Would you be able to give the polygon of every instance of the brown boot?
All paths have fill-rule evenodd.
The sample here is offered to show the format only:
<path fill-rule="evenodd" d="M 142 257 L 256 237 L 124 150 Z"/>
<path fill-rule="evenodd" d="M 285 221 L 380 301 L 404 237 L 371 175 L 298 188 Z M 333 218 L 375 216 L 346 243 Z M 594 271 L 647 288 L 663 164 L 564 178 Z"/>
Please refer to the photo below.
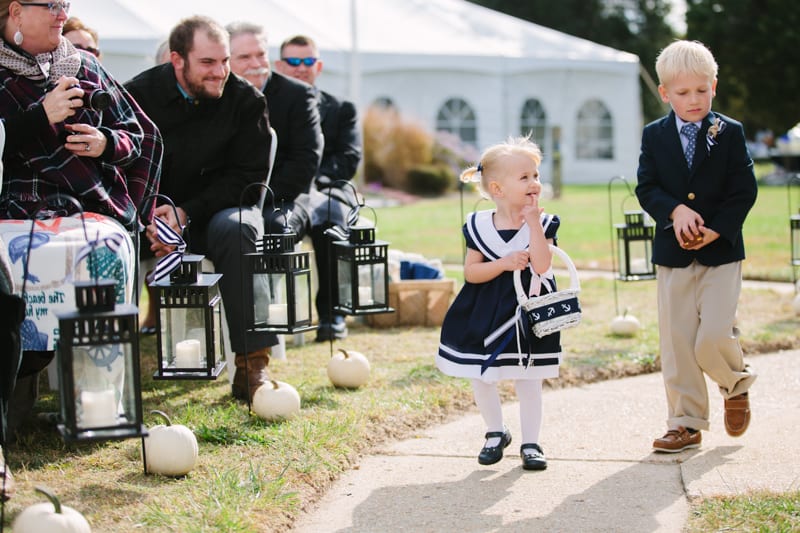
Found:
<path fill-rule="evenodd" d="M 266 370 L 269 362 L 270 351 L 270 347 L 267 347 L 248 354 L 246 358 L 244 354 L 235 354 L 235 365 L 236 369 L 232 386 L 232 393 L 235 398 L 242 400 L 248 400 L 248 386 L 251 401 L 254 393 L 259 386 L 269 381 L 269 377 Z"/>

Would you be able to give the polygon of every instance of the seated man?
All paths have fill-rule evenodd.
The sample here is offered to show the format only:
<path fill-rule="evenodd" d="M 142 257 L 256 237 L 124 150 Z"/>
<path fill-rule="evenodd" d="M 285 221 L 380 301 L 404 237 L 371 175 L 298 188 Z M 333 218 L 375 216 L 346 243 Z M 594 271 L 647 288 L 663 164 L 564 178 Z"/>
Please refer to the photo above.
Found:
<path fill-rule="evenodd" d="M 235 398 L 244 399 L 268 379 L 266 371 L 271 347 L 278 343 L 276 335 L 263 332 L 245 332 L 245 308 L 252 308 L 252 288 L 246 288 L 242 270 L 242 253 L 254 252 L 263 234 L 263 218 L 256 205 L 261 189 L 249 185 L 263 182 L 268 173 L 270 138 L 266 101 L 259 91 L 243 79 L 230 75 L 228 32 L 216 22 L 206 17 L 196 16 L 181 20 L 169 35 L 170 62 L 145 70 L 125 85 L 147 114 L 159 127 L 164 137 L 165 153 L 160 192 L 170 198 L 177 207 L 177 221 L 171 205 L 159 205 L 154 212 L 177 231 L 186 226 L 190 251 L 208 256 L 222 276 L 220 285 L 236 367 L 232 391 Z M 150 247 L 142 246 L 144 255 L 163 256 L 172 249 L 158 240 L 155 225 L 151 223 L 146 234 Z"/>
<path fill-rule="evenodd" d="M 348 183 L 355 175 L 362 156 L 362 144 L 355 106 L 351 102 L 339 99 L 315 86 L 316 80 L 321 73 L 323 65 L 315 42 L 309 37 L 298 35 L 285 40 L 280 47 L 281 58 L 275 66 L 279 72 L 310 84 L 316 91 L 324 141 L 322 159 L 313 184 L 308 192 L 300 195 L 295 202 L 299 211 L 303 211 L 309 223 L 319 278 L 319 288 L 316 298 L 316 306 L 319 318 L 317 342 L 346 338 L 345 317 L 332 312 L 332 284 L 329 251 L 329 240 L 324 231 L 334 225 L 344 226 L 347 214 L 356 201 L 354 190 Z"/>

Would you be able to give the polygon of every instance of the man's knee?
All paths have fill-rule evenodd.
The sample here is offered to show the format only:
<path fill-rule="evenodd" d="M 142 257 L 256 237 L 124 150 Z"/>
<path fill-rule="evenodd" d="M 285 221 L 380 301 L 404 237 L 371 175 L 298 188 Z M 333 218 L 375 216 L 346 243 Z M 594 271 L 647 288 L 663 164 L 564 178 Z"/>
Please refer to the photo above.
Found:
<path fill-rule="evenodd" d="M 257 215 L 257 208 L 229 208 L 218 212 L 210 219 L 207 231 L 209 242 L 209 248 L 212 248 L 212 244 L 221 244 L 233 242 L 238 245 L 240 239 L 244 242 L 254 242 L 263 235 L 263 223 Z"/>

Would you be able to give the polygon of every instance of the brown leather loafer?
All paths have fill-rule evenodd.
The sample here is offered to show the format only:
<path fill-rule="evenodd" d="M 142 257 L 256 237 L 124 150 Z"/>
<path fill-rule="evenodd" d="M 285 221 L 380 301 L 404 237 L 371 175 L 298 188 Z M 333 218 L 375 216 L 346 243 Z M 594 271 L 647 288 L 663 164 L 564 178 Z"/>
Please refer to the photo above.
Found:
<path fill-rule="evenodd" d="M 748 428 L 751 416 L 749 401 L 749 394 L 746 392 L 725 400 L 724 405 L 725 409 L 724 420 L 726 430 L 729 435 L 735 437 L 741 436 Z"/>
<path fill-rule="evenodd" d="M 698 448 L 702 440 L 701 432 L 697 431 L 691 434 L 685 427 L 677 427 L 679 428 L 670 430 L 663 436 L 654 440 L 653 445 L 653 450 L 658 452 L 675 453 L 683 451 L 687 449 Z"/>

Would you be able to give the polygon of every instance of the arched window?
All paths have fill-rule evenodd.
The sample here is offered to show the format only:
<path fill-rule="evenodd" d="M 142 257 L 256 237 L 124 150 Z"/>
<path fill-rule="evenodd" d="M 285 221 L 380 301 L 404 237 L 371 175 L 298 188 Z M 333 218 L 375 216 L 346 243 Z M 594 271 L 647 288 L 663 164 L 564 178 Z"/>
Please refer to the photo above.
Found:
<path fill-rule="evenodd" d="M 600 100 L 589 100 L 579 110 L 577 116 L 576 149 L 576 159 L 613 159 L 614 155 L 613 136 L 613 123 L 611 115 L 606 106 Z"/>
<path fill-rule="evenodd" d="M 475 113 L 469 104 L 462 99 L 457 98 L 453 98 L 446 101 L 444 105 L 440 108 L 437 114 L 436 127 L 437 131 L 445 131 L 456 134 L 463 142 L 474 144 L 477 142 L 477 126 Z"/>
<path fill-rule="evenodd" d="M 384 96 L 382 97 L 378 97 L 372 102 L 372 106 L 374 106 L 383 109 L 397 109 L 393 101 L 390 97 Z"/>
<path fill-rule="evenodd" d="M 537 143 L 544 153 L 547 151 L 544 145 L 546 138 L 547 125 L 546 120 L 546 114 L 539 100 L 531 98 L 525 101 L 521 112 L 520 121 L 520 135 L 525 136 L 531 133 L 533 141 Z"/>

